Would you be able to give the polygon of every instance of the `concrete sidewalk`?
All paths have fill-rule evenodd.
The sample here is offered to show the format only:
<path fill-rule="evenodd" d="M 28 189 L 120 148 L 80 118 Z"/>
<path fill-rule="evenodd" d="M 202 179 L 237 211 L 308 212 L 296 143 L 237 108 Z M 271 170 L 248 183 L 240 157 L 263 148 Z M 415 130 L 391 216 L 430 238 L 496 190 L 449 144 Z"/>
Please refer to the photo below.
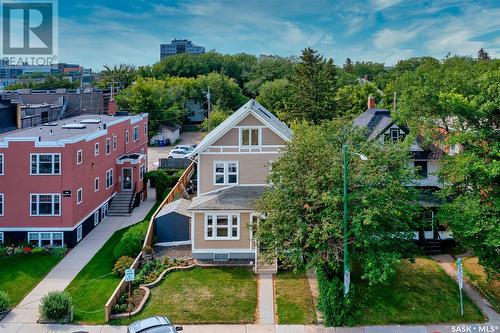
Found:
<path fill-rule="evenodd" d="M 500 332 L 500 324 L 496 325 L 479 324 L 479 325 L 470 324 L 456 325 L 405 326 L 393 325 L 395 326 L 374 326 L 346 328 L 327 328 L 315 325 L 187 325 L 183 326 L 183 333 L 442 333 L 465 332 L 484 332 L 493 333 Z M 0 323 L 0 332 L 5 333 L 126 333 L 126 326 L 111 326 L 107 325 L 103 326 L 51 325 L 29 324 L 8 324 Z"/>
<path fill-rule="evenodd" d="M 155 193 L 154 189 L 148 188 L 148 198 L 139 207 L 135 208 L 131 216 L 111 216 L 106 218 L 94 229 L 53 268 L 48 274 L 0 323 L 2 324 L 13 323 L 27 323 L 32 324 L 36 323 L 39 318 L 38 308 L 40 303 L 40 299 L 50 291 L 60 290 L 64 290 L 76 276 L 113 234 L 117 230 L 131 225 L 143 220 L 155 203 Z M 0 329 L 1 333 L 5 332 Z"/>
<path fill-rule="evenodd" d="M 258 303 L 259 315 L 258 322 L 261 324 L 275 324 L 274 298 L 274 291 L 273 274 L 258 274 Z"/>

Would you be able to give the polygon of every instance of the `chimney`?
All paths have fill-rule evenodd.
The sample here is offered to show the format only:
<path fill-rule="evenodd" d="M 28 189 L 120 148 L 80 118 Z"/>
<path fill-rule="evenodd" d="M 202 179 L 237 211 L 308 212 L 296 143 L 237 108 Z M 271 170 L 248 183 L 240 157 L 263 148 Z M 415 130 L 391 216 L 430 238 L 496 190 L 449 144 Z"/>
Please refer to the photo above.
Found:
<path fill-rule="evenodd" d="M 116 102 L 114 96 L 114 82 L 113 80 L 111 87 L 111 94 L 110 99 L 108 103 L 108 115 L 112 116 L 116 115 L 117 109 Z"/>
<path fill-rule="evenodd" d="M 376 104 L 375 99 L 373 96 L 369 96 L 368 99 L 368 106 L 367 104 L 368 109 L 374 109 L 376 108 Z"/>

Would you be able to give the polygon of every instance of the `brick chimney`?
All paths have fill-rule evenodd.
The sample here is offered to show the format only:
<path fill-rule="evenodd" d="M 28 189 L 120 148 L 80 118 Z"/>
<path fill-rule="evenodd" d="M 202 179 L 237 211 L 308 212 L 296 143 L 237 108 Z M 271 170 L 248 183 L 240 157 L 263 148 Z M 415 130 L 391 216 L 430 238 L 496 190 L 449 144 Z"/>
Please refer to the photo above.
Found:
<path fill-rule="evenodd" d="M 116 115 L 117 109 L 116 101 L 114 99 L 110 99 L 108 103 L 108 115 L 112 116 L 115 115 Z"/>
<path fill-rule="evenodd" d="M 375 99 L 373 96 L 369 96 L 368 99 L 368 106 L 367 104 L 368 109 L 374 109 L 376 108 L 376 104 Z"/>

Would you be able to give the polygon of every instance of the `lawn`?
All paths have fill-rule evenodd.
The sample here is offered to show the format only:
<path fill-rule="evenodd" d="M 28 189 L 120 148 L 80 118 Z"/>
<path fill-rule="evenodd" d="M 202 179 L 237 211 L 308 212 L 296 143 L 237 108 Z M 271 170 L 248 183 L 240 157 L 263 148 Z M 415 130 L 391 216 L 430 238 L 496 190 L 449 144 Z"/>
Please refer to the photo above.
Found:
<path fill-rule="evenodd" d="M 301 270 L 296 272 L 288 271 L 279 272 L 275 277 L 275 283 L 276 301 L 278 320 L 279 324 L 314 324 L 316 321 L 316 315 L 312 296 L 306 274 L 304 270 Z"/>
<path fill-rule="evenodd" d="M 493 277 L 488 282 L 487 276 L 482 266 L 478 262 L 478 257 L 464 257 L 463 260 L 463 264 L 464 274 L 467 280 L 471 283 L 485 296 L 495 309 L 498 312 L 500 312 L 500 276 Z"/>
<path fill-rule="evenodd" d="M 96 254 L 86 266 L 79 273 L 66 289 L 72 297 L 74 309 L 74 321 L 78 323 L 101 324 L 105 324 L 104 306 L 122 278 L 116 276 L 111 273 L 115 262 L 115 258 L 113 252 L 115 247 L 120 241 L 122 236 L 128 228 L 124 228 L 115 232 L 112 236 Z M 145 223 L 149 220 L 161 201 L 160 199 L 151 209 L 146 217 L 141 223 Z"/>
<path fill-rule="evenodd" d="M 475 304 L 464 294 L 464 318 L 460 314 L 460 306 L 458 286 L 432 259 L 418 258 L 414 264 L 404 261 L 398 271 L 396 279 L 387 286 L 370 289 L 366 286 L 361 286 L 367 296 L 362 302 L 367 305 L 359 314 L 355 320 L 355 325 L 415 324 L 470 322 L 483 322 L 485 318 Z"/>
<path fill-rule="evenodd" d="M 19 254 L 0 258 L 0 290 L 7 292 L 10 298 L 12 307 L 17 305 L 50 271 L 63 257 L 51 254 Z"/>
<path fill-rule="evenodd" d="M 143 311 L 136 316 L 132 317 L 132 321 L 158 315 L 166 316 L 176 324 L 212 324 L 216 323 L 225 324 L 234 324 L 251 323 L 255 321 L 255 314 L 257 303 L 257 287 L 256 278 L 251 269 L 244 267 L 236 268 L 197 268 L 187 271 L 180 271 L 169 273 L 158 287 L 152 289 L 149 301 Z M 113 321 L 114 324 L 129 324 L 128 320 Z"/>

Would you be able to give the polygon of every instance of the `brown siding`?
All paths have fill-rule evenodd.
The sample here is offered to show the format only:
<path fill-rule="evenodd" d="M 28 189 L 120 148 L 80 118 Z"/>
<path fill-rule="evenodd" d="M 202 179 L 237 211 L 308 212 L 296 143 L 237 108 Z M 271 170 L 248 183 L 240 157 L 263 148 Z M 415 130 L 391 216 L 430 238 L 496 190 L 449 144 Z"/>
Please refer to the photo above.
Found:
<path fill-rule="evenodd" d="M 194 247 L 196 250 L 201 249 L 251 249 L 250 238 L 250 231 L 249 227 L 250 217 L 250 213 L 246 212 L 247 213 L 240 213 L 240 240 L 204 240 L 204 213 L 195 213 L 194 234 Z"/>
<path fill-rule="evenodd" d="M 255 154 L 222 154 L 199 154 L 200 165 L 199 168 L 200 169 L 199 180 L 199 188 L 200 194 L 220 188 L 226 187 L 228 185 L 214 186 L 213 182 L 214 161 L 238 161 L 239 165 L 239 184 L 265 184 L 269 169 L 269 161 L 278 160 L 279 154 L 277 153 Z"/>
<path fill-rule="evenodd" d="M 264 124 L 252 115 L 249 115 L 246 117 L 235 126 L 264 126 Z"/>

